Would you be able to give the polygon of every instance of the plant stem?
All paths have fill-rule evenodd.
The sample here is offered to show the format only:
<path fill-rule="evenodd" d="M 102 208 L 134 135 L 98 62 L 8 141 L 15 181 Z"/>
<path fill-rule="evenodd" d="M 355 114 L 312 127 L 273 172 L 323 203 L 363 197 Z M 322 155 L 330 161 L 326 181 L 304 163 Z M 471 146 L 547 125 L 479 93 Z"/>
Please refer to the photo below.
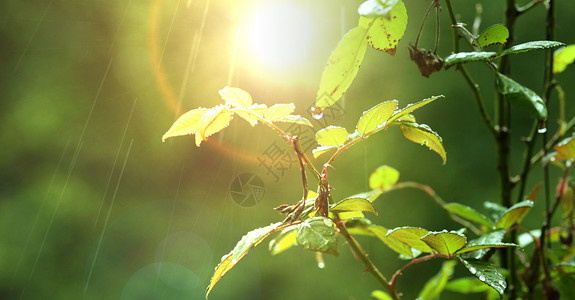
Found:
<path fill-rule="evenodd" d="M 448 258 L 452 258 L 448 256 L 443 254 L 434 253 L 426 256 L 424 256 L 412 259 L 412 260 L 394 273 L 391 279 L 390 284 L 392 288 L 395 288 L 395 283 L 398 277 L 403 274 L 403 273 L 406 269 L 419 263 L 433 259 L 439 257 Z"/>

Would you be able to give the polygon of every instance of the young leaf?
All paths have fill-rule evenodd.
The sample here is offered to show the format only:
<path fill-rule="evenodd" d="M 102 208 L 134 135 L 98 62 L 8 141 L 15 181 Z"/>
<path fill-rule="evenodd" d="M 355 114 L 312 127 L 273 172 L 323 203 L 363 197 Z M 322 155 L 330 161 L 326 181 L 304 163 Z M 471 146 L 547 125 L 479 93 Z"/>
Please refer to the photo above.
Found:
<path fill-rule="evenodd" d="M 393 299 L 390 295 L 383 291 L 379 290 L 375 290 L 369 295 L 373 298 L 377 300 L 393 300 Z"/>
<path fill-rule="evenodd" d="M 493 265 L 489 263 L 484 261 L 471 259 L 467 260 L 460 257 L 458 258 L 463 264 L 470 272 L 473 275 L 481 281 L 497 291 L 502 297 L 507 286 L 505 278 L 497 268 Z"/>
<path fill-rule="evenodd" d="M 216 268 L 206 292 L 206 299 L 217 282 L 229 271 L 236 265 L 238 261 L 242 259 L 251 249 L 257 245 L 272 233 L 278 230 L 281 230 L 281 221 L 264 227 L 253 230 L 247 233 L 236 245 L 232 251 L 223 257 L 220 263 Z"/>
<path fill-rule="evenodd" d="M 196 134 L 201 130 L 200 120 L 204 114 L 209 110 L 205 108 L 200 108 L 198 109 L 190 110 L 178 118 L 171 127 L 162 137 L 162 141 L 172 137 L 185 135 Z"/>
<path fill-rule="evenodd" d="M 327 108 L 339 100 L 347 90 L 356 76 L 360 66 L 364 58 L 367 47 L 367 28 L 363 27 L 356 27 L 347 33 L 339 43 L 331 55 L 327 64 L 323 72 L 316 98 L 315 107 L 321 109 Z"/>
<path fill-rule="evenodd" d="M 371 213 L 377 216 L 377 213 L 373 204 L 369 201 L 365 199 L 361 198 L 349 198 L 341 201 L 335 204 L 330 210 L 336 212 L 342 212 L 363 211 L 371 212 Z"/>
<path fill-rule="evenodd" d="M 522 85 L 516 82 L 510 78 L 500 73 L 497 73 L 497 85 L 499 92 L 507 97 L 511 103 L 521 108 L 525 109 L 538 119 L 547 119 L 547 110 L 544 102 L 539 95 L 538 95 L 533 91 Z"/>
<path fill-rule="evenodd" d="M 502 52 L 499 56 L 502 56 L 510 54 L 515 54 L 524 52 L 532 50 L 536 50 L 552 48 L 563 46 L 565 45 L 564 43 L 553 41 L 530 41 L 532 42 L 528 42 L 513 46 L 506 50 Z"/>
<path fill-rule="evenodd" d="M 337 249 L 338 235 L 335 225 L 331 219 L 323 217 L 313 217 L 304 221 L 299 227 L 296 236 L 297 243 L 305 249 L 336 255 L 337 257 L 338 253 Z"/>
<path fill-rule="evenodd" d="M 477 61 L 482 61 L 489 60 L 493 59 L 497 57 L 497 52 L 459 52 L 450 55 L 444 59 L 444 66 L 448 67 L 455 64 L 472 62 Z"/>
<path fill-rule="evenodd" d="M 432 300 L 439 299 L 440 294 L 445 288 L 448 281 L 451 277 L 453 273 L 456 262 L 454 261 L 447 261 L 443 263 L 440 272 L 433 277 L 428 280 L 422 290 L 419 294 L 418 299 Z"/>
<path fill-rule="evenodd" d="M 443 231 L 439 232 L 429 232 L 424 236 L 420 239 L 424 242 L 432 249 L 436 252 L 440 254 L 451 256 L 460 249 L 464 247 L 467 241 L 466 236 L 455 231 Z"/>
<path fill-rule="evenodd" d="M 318 143 L 323 146 L 340 146 L 344 145 L 348 138 L 349 134 L 345 128 L 336 126 L 330 126 L 320 130 L 316 133 L 315 138 Z"/>
<path fill-rule="evenodd" d="M 383 195 L 383 190 L 379 189 L 375 189 L 368 192 L 356 194 L 352 196 L 346 198 L 346 199 L 357 198 L 362 198 L 367 200 L 371 202 L 374 202 L 382 193 Z"/>
<path fill-rule="evenodd" d="M 334 149 L 336 149 L 339 147 L 335 146 L 321 146 L 312 150 L 312 155 L 313 153 L 314 158 L 317 158 L 323 154 L 324 154 Z"/>
<path fill-rule="evenodd" d="M 361 16 L 359 22 L 359 26 L 363 26 L 369 29 L 367 39 L 370 46 L 377 50 L 384 51 L 394 55 L 399 41 L 403 36 L 407 27 L 408 15 L 404 3 L 400 0 L 389 13 L 387 17 L 381 17 L 373 19 Z"/>
<path fill-rule="evenodd" d="M 484 292 L 490 289 L 490 287 L 477 279 L 476 277 L 465 277 L 463 278 L 459 278 L 451 281 L 446 284 L 445 288 L 446 290 L 459 293 L 466 294 Z"/>
<path fill-rule="evenodd" d="M 256 126 L 259 120 L 258 116 L 262 118 L 263 118 L 264 113 L 266 112 L 268 108 L 265 104 L 253 104 L 247 109 L 233 109 L 233 112 L 238 115 L 245 120 L 250 123 L 251 126 Z"/>
<path fill-rule="evenodd" d="M 467 220 L 469 220 L 489 227 L 490 228 L 494 226 L 493 222 L 489 218 L 470 207 L 463 205 L 459 203 L 449 203 L 443 206 L 446 210 L 451 212 Z"/>
<path fill-rule="evenodd" d="M 400 173 L 395 169 L 386 165 L 378 167 L 370 176 L 369 179 L 369 185 L 371 189 L 379 189 L 384 190 L 394 185 L 398 181 Z"/>
<path fill-rule="evenodd" d="M 251 95 L 247 92 L 239 88 L 226 87 L 218 92 L 224 101 L 225 99 L 225 103 L 234 107 L 244 109 L 248 109 L 253 103 Z"/>
<path fill-rule="evenodd" d="M 445 150 L 443 146 L 441 137 L 425 124 L 420 124 L 408 122 L 400 122 L 400 128 L 404 137 L 413 142 L 422 145 L 427 146 L 441 156 L 444 165 L 446 162 L 446 154 Z"/>
<path fill-rule="evenodd" d="M 278 121 L 282 118 L 287 116 L 291 114 L 295 109 L 295 108 L 294 104 L 290 103 L 291 104 L 276 104 L 268 108 L 266 112 L 264 114 L 264 118 L 272 122 Z"/>
<path fill-rule="evenodd" d="M 571 137 L 564 139 L 559 143 L 555 146 L 555 149 L 560 156 L 561 159 L 566 160 L 571 160 L 575 159 L 575 136 L 571 136 Z"/>
<path fill-rule="evenodd" d="M 387 236 L 398 240 L 402 242 L 410 247 L 418 250 L 424 252 L 429 253 L 433 252 L 429 245 L 421 240 L 422 237 L 426 235 L 429 231 L 425 229 L 421 228 L 413 227 L 400 227 L 388 231 Z"/>
<path fill-rule="evenodd" d="M 475 251 L 488 249 L 495 248 L 502 248 L 515 247 L 518 245 L 511 243 L 499 243 L 495 244 L 485 244 L 468 246 L 464 247 L 457 251 L 457 254 L 461 254 Z"/>
<path fill-rule="evenodd" d="M 299 115 L 289 115 L 282 117 L 279 119 L 273 121 L 279 122 L 294 123 L 294 124 L 305 125 L 310 127 L 314 127 L 313 126 L 310 121 L 303 117 Z"/>
<path fill-rule="evenodd" d="M 486 47 L 495 44 L 499 44 L 503 45 L 507 42 L 509 35 L 509 31 L 504 25 L 500 24 L 496 24 L 491 26 L 482 32 L 477 39 L 481 47 Z"/>
<path fill-rule="evenodd" d="M 299 226 L 300 225 L 289 227 L 283 230 L 277 237 L 270 241 L 269 246 L 269 250 L 272 255 L 276 255 L 288 249 L 297 244 L 296 239 L 296 233 Z"/>
<path fill-rule="evenodd" d="M 367 0 L 359 6 L 358 11 L 359 15 L 372 18 L 377 17 L 385 17 L 390 18 L 390 13 L 393 8 L 400 0 Z"/>
<path fill-rule="evenodd" d="M 346 222 L 345 224 L 351 234 L 359 234 L 364 235 L 375 236 L 379 239 L 391 249 L 401 255 L 412 258 L 416 256 L 410 247 L 404 243 L 396 239 L 387 236 L 388 231 L 385 227 L 374 225 L 367 219 L 354 219 Z"/>
<path fill-rule="evenodd" d="M 501 229 L 507 229 L 514 225 L 520 223 L 526 215 L 533 207 L 534 203 L 528 200 L 524 201 L 518 203 L 514 205 L 505 212 L 499 219 L 496 223 L 496 228 Z"/>
<path fill-rule="evenodd" d="M 399 111 L 394 114 L 388 121 L 388 123 L 392 123 L 392 122 L 401 120 L 404 121 L 415 122 L 415 118 L 409 114 L 415 110 L 424 106 L 440 98 L 444 98 L 443 94 L 438 96 L 433 96 L 429 98 L 427 98 L 415 103 L 409 104 L 405 107 Z"/>
<path fill-rule="evenodd" d="M 567 66 L 575 61 L 575 45 L 569 45 L 569 46 L 559 49 L 554 52 L 553 65 L 553 73 L 556 74 L 561 72 L 565 70 Z"/>
<path fill-rule="evenodd" d="M 392 116 L 396 109 L 398 104 L 397 100 L 391 100 L 379 104 L 364 112 L 358 121 L 357 126 L 357 130 L 359 133 L 364 135 L 376 129 L 381 126 L 385 125 L 387 120 Z"/>
<path fill-rule="evenodd" d="M 199 134 L 200 139 L 198 139 L 198 135 L 196 133 L 196 144 L 199 148 L 201 142 L 206 139 L 210 136 L 220 131 L 228 126 L 232 119 L 232 115 L 230 111 L 227 107 L 228 106 L 220 105 L 210 109 L 205 113 L 204 113 L 199 122 L 201 127 Z"/>

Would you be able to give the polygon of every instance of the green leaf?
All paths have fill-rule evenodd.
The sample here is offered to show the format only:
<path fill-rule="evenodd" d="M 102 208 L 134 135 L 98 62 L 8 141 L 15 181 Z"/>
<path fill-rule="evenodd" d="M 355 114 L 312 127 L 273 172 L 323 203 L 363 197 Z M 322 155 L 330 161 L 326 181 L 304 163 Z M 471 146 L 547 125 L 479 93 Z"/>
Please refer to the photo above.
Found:
<path fill-rule="evenodd" d="M 393 299 L 390 295 L 383 291 L 379 290 L 374 290 L 370 295 L 371 297 L 376 299 L 377 300 L 393 300 Z"/>
<path fill-rule="evenodd" d="M 561 273 L 566 274 L 575 274 L 575 262 L 571 261 L 567 261 L 569 262 L 562 262 L 556 265 L 555 268 L 559 270 Z"/>
<path fill-rule="evenodd" d="M 367 28 L 359 26 L 353 29 L 347 33 L 339 43 L 331 55 L 323 72 L 316 98 L 315 105 L 316 108 L 323 109 L 332 105 L 340 99 L 350 86 L 357 74 L 360 66 L 364 58 L 367 47 Z"/>
<path fill-rule="evenodd" d="M 408 122 L 400 122 L 400 128 L 404 137 L 413 142 L 428 147 L 432 150 L 439 154 L 442 159 L 444 165 L 447 159 L 445 150 L 443 146 L 441 137 L 425 124 L 420 124 Z"/>
<path fill-rule="evenodd" d="M 367 219 L 354 219 L 346 222 L 346 226 L 351 234 L 359 234 L 364 235 L 375 236 L 387 246 L 394 251 L 401 255 L 408 257 L 413 258 L 417 256 L 413 249 L 404 243 L 396 239 L 387 236 L 388 231 L 385 227 L 374 225 Z"/>
<path fill-rule="evenodd" d="M 300 225 L 289 227 L 283 230 L 277 237 L 270 241 L 269 246 L 269 250 L 272 255 L 276 255 L 288 249 L 297 244 L 296 239 L 296 233 L 299 226 Z"/>
<path fill-rule="evenodd" d="M 546 106 L 541 97 L 531 90 L 508 77 L 500 73 L 497 73 L 497 85 L 499 92 L 507 97 L 511 103 L 530 112 L 535 117 L 541 119 L 546 119 L 548 116 Z"/>
<path fill-rule="evenodd" d="M 495 266 L 487 262 L 479 260 L 471 259 L 467 260 L 460 257 L 459 258 L 463 264 L 470 272 L 473 275 L 481 281 L 497 291 L 501 296 L 503 295 L 507 286 L 504 276 L 501 273 Z"/>
<path fill-rule="evenodd" d="M 507 229 L 516 224 L 520 223 L 529 211 L 530 211 L 534 204 L 532 201 L 527 200 L 518 203 L 514 205 L 505 212 L 499 219 L 496 223 L 496 228 L 501 229 Z"/>
<path fill-rule="evenodd" d="M 486 209 L 490 213 L 491 219 L 496 220 L 500 218 L 507 210 L 507 208 L 497 203 L 491 202 L 486 200 L 483 204 Z"/>
<path fill-rule="evenodd" d="M 538 50 L 558 47 L 566 45 L 560 42 L 554 41 L 531 41 L 517 45 L 516 45 L 502 52 L 499 56 L 502 56 L 510 54 L 515 54 L 524 52 L 532 50 Z"/>
<path fill-rule="evenodd" d="M 367 200 L 371 202 L 375 201 L 382 193 L 383 195 L 383 191 L 379 189 L 375 189 L 368 192 L 356 194 L 352 196 L 346 198 L 346 199 L 357 198 L 362 198 Z"/>
<path fill-rule="evenodd" d="M 497 230 L 484 235 L 477 238 L 468 242 L 467 247 L 471 247 L 477 245 L 496 244 L 500 244 L 504 238 L 505 232 L 504 230 Z M 462 257 L 466 259 L 483 259 L 485 255 L 489 252 L 490 249 L 480 249 L 475 251 L 474 251 L 463 254 Z"/>
<path fill-rule="evenodd" d="M 468 246 L 464 247 L 457 251 L 457 254 L 461 254 L 475 251 L 488 249 L 495 248 L 502 248 L 517 247 L 517 245 L 512 243 L 498 243 L 496 244 L 488 244 L 476 245 Z"/>
<path fill-rule="evenodd" d="M 239 88 L 226 87 L 218 92 L 226 104 L 227 104 L 237 108 L 248 109 L 253 103 L 251 95 L 246 91 Z"/>
<path fill-rule="evenodd" d="M 223 105 L 219 105 L 210 109 L 202 115 L 199 121 L 200 130 L 196 136 L 196 146 L 199 147 L 202 141 L 208 139 L 206 138 L 222 130 L 228 126 L 232 119 L 232 115 L 230 111 L 227 106 Z"/>
<path fill-rule="evenodd" d="M 570 45 L 559 49 L 554 52 L 553 65 L 553 73 L 556 74 L 561 72 L 565 70 L 567 66 L 575 61 L 575 45 Z"/>
<path fill-rule="evenodd" d="M 456 263 L 455 261 L 447 261 L 443 263 L 440 272 L 433 277 L 428 280 L 422 290 L 418 295 L 418 299 L 431 300 L 439 299 L 440 294 L 445 288 L 448 281 L 452 275 L 455 267 Z"/>
<path fill-rule="evenodd" d="M 305 125 L 310 127 L 314 127 L 313 126 L 310 121 L 303 117 L 299 115 L 290 115 L 282 117 L 279 119 L 273 121 L 277 122 L 294 123 L 294 124 Z"/>
<path fill-rule="evenodd" d="M 251 126 L 255 126 L 258 122 L 259 120 L 258 116 L 262 118 L 264 114 L 267 110 L 268 109 L 266 105 L 264 104 L 253 104 L 247 109 L 232 109 L 234 110 L 232 111 L 245 120 L 250 123 Z"/>
<path fill-rule="evenodd" d="M 223 257 L 220 263 L 216 268 L 206 292 L 206 299 L 217 282 L 229 271 L 254 247 L 263 241 L 267 236 L 276 231 L 282 229 L 281 222 L 278 222 L 264 227 L 253 230 L 244 235 L 240 241 L 236 245 L 232 251 Z"/>
<path fill-rule="evenodd" d="M 455 231 L 451 231 L 449 232 L 444 230 L 440 232 L 429 232 L 420 239 L 427 244 L 431 249 L 440 254 L 451 256 L 460 249 L 464 247 L 467 241 L 466 236 L 462 234 Z"/>
<path fill-rule="evenodd" d="M 422 107 L 440 98 L 444 98 L 443 94 L 437 96 L 433 96 L 429 98 L 424 99 L 418 102 L 409 104 L 405 107 L 394 114 L 388 121 L 388 123 L 391 123 L 399 120 L 413 122 L 415 123 L 415 119 L 414 117 L 409 115 L 413 111 Z"/>
<path fill-rule="evenodd" d="M 500 24 L 496 24 L 489 27 L 481 33 L 477 39 L 481 47 L 486 47 L 495 44 L 499 44 L 503 45 L 507 42 L 509 35 L 509 31 L 504 25 Z"/>
<path fill-rule="evenodd" d="M 387 17 L 381 17 L 373 19 L 361 16 L 360 15 L 359 26 L 369 28 L 367 39 L 369 45 L 377 50 L 385 51 L 393 55 L 395 54 L 397 45 L 404 34 L 407 26 L 408 17 L 405 5 L 401 0 L 393 8 L 389 13 Z"/>
<path fill-rule="evenodd" d="M 395 169 L 386 165 L 378 167 L 370 176 L 369 179 L 369 185 L 371 189 L 379 189 L 384 190 L 396 184 L 399 178 L 400 173 Z"/>
<path fill-rule="evenodd" d="M 335 146 L 321 146 L 312 150 L 312 153 L 315 159 L 322 155 L 334 149 L 336 149 L 339 147 Z"/>
<path fill-rule="evenodd" d="M 490 287 L 477 279 L 476 277 L 466 277 L 462 278 L 458 278 L 447 283 L 445 289 L 450 291 L 465 294 L 484 292 L 490 289 Z"/>
<path fill-rule="evenodd" d="M 363 198 L 349 198 L 341 201 L 335 204 L 330 210 L 336 212 L 342 212 L 363 211 L 370 212 L 377 216 L 377 213 L 373 204 L 369 201 Z"/>
<path fill-rule="evenodd" d="M 162 137 L 162 142 L 169 138 L 173 137 L 193 134 L 197 134 L 201 129 L 200 120 L 202 117 L 208 110 L 207 108 L 200 108 L 198 109 L 190 110 L 178 118 L 171 127 Z"/>
<path fill-rule="evenodd" d="M 429 231 L 425 229 L 421 228 L 413 227 L 400 227 L 388 231 L 387 236 L 398 240 L 402 242 L 410 247 L 418 250 L 423 252 L 430 253 L 434 251 L 428 246 L 428 244 L 421 240 L 422 237 L 426 235 Z"/>
<path fill-rule="evenodd" d="M 398 4 L 400 0 L 367 0 L 359 6 L 358 10 L 358 14 L 362 16 L 373 18 L 374 17 L 390 17 L 390 13 L 396 4 Z"/>
<path fill-rule="evenodd" d="M 570 160 L 575 159 L 575 136 L 571 136 L 571 137 L 564 139 L 554 147 L 558 154 L 560 155 L 560 159 L 566 160 Z"/>
<path fill-rule="evenodd" d="M 493 59 L 497 57 L 497 52 L 459 52 L 450 55 L 444 59 L 444 65 L 447 67 L 455 64 L 472 62 L 477 61 L 482 61 L 489 60 Z"/>
<path fill-rule="evenodd" d="M 494 226 L 493 222 L 489 218 L 482 214 L 478 212 L 474 209 L 465 205 L 458 203 L 448 203 L 443 206 L 446 210 L 455 214 L 464 219 L 478 223 L 489 227 L 490 228 Z"/>
<path fill-rule="evenodd" d="M 300 225 L 296 235 L 296 242 L 305 249 L 315 251 L 336 255 L 337 257 L 338 253 L 337 249 L 338 235 L 335 225 L 331 219 L 323 217 L 314 217 L 307 219 Z"/>
<path fill-rule="evenodd" d="M 375 106 L 364 112 L 358 121 L 357 126 L 357 130 L 360 134 L 364 135 L 369 133 L 379 127 L 384 126 L 390 117 L 392 116 L 396 109 L 398 104 L 397 100 L 391 100 L 379 104 Z"/>
<path fill-rule="evenodd" d="M 315 138 L 318 143 L 323 146 L 340 146 L 344 145 L 348 138 L 349 134 L 345 128 L 336 126 L 330 126 L 320 130 L 316 133 Z"/>
<path fill-rule="evenodd" d="M 290 103 L 291 104 L 276 104 L 268 108 L 268 109 L 264 114 L 264 118 L 272 122 L 276 121 L 280 121 L 283 118 L 291 114 L 295 109 L 295 108 L 294 104 Z"/>

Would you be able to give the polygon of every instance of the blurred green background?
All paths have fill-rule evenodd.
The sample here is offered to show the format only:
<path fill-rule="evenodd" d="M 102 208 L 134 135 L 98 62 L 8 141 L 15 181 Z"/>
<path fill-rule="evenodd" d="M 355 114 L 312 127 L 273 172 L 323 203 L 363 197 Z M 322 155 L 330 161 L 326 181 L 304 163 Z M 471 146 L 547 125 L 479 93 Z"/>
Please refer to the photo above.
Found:
<path fill-rule="evenodd" d="M 0 10 L 0 299 L 202 299 L 213 268 L 246 232 L 284 218 L 271 208 L 298 200 L 301 192 L 299 172 L 287 145 L 272 130 L 238 121 L 197 148 L 191 136 L 161 142 L 161 137 L 181 113 L 197 107 L 211 107 L 221 102 L 217 91 L 227 85 L 244 88 L 260 103 L 295 103 L 296 112 L 311 119 L 310 111 L 326 60 L 344 32 L 356 26 L 358 1 L 289 1 L 159 0 L 95 1 L 44 0 L 40 1 L 1 1 Z M 405 140 L 395 127 L 351 149 L 335 163 L 329 177 L 335 199 L 366 191 L 368 174 L 384 163 L 401 171 L 401 180 L 429 184 L 448 202 L 457 201 L 480 208 L 483 201 L 498 201 L 493 142 L 481 120 L 469 90 L 453 68 L 424 79 L 409 58 L 407 44 L 413 43 L 428 2 L 408 0 L 409 25 L 395 57 L 369 49 L 364 64 L 338 110 L 313 123 L 315 131 L 328 123 L 352 128 L 363 111 L 384 100 L 398 99 L 401 106 L 441 93 L 447 97 L 417 112 L 418 121 L 428 124 L 443 137 L 449 160 L 445 166 L 435 153 Z M 343 244 L 338 258 L 326 256 L 326 268 L 317 268 L 314 254 L 297 247 L 272 258 L 263 242 L 215 287 L 210 299 L 368 299 L 371 291 L 380 287 Z M 459 228 L 430 198 L 416 190 L 387 193 L 376 204 L 380 215 L 372 220 L 386 227 L 421 226 L 433 230 Z M 514 79 L 541 92 L 543 51 L 512 56 Z M 256 174 L 262 179 L 265 190 L 262 201 L 253 206 L 237 205 L 230 196 L 231 182 L 242 173 Z M 431 261 L 409 269 L 398 282 L 407 299 L 414 298 L 427 276 L 436 273 L 442 261 Z M 544 38 L 544 10 L 539 6 L 518 22 L 517 43 Z M 403 263 L 377 240 L 360 238 L 370 256 L 388 277 Z M 575 16 L 575 3 L 559 1 L 557 40 L 575 44 L 570 17 Z M 530 117 L 521 110 L 513 115 L 514 174 L 521 157 L 521 138 L 531 127 Z M 488 108 L 492 112 L 492 75 L 482 64 L 468 68 L 483 88 Z M 502 21 L 502 1 L 485 1 L 482 28 Z M 441 13 L 440 56 L 449 56 L 453 44 L 446 10 Z M 452 1 L 463 23 L 472 24 L 475 13 L 474 2 Z M 558 76 L 569 98 L 575 91 L 573 67 Z M 434 24 L 430 18 L 419 46 L 433 49 Z M 283 158 L 271 164 L 271 148 Z M 299 132 L 308 140 L 313 137 L 313 130 Z M 557 125 L 550 120 L 551 133 Z M 575 111 L 568 105 L 568 117 Z"/>

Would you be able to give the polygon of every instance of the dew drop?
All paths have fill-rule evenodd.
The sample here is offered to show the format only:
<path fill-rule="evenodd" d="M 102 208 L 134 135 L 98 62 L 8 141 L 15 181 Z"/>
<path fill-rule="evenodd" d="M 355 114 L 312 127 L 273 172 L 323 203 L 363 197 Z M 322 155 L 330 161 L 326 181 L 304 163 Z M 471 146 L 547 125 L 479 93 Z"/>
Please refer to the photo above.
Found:
<path fill-rule="evenodd" d="M 505 281 L 500 280 L 498 283 L 500 283 L 498 284 L 504 287 L 506 286 L 506 285 Z"/>
<path fill-rule="evenodd" d="M 540 128 L 536 131 L 538 131 L 538 133 L 542 134 L 547 132 L 547 128 L 543 127 L 544 128 Z"/>
<path fill-rule="evenodd" d="M 233 265 L 237 264 L 237 259 L 235 258 L 233 258 L 231 262 Z"/>
<path fill-rule="evenodd" d="M 332 227 L 333 225 L 333 221 L 330 219 L 327 218 L 323 220 L 324 224 L 329 227 Z"/>
<path fill-rule="evenodd" d="M 317 120 L 318 120 L 322 119 L 323 115 L 323 113 L 320 113 L 316 114 L 312 114 L 312 117 Z"/>
<path fill-rule="evenodd" d="M 542 134 L 546 132 L 547 132 L 546 123 L 546 121 L 544 120 L 539 120 L 538 129 L 538 133 Z"/>
<path fill-rule="evenodd" d="M 319 107 L 313 106 L 311 109 L 312 117 L 317 120 L 321 119 L 323 116 L 323 109 Z"/>
<path fill-rule="evenodd" d="M 319 267 L 317 268 L 324 269 L 325 268 L 325 264 L 322 260 L 322 262 L 318 262 L 317 266 Z"/>
<path fill-rule="evenodd" d="M 482 274 L 479 278 L 480 281 L 484 282 L 486 279 Z"/>
<path fill-rule="evenodd" d="M 470 266 L 469 271 L 473 274 L 475 274 L 477 271 L 475 268 L 471 267 Z"/>

